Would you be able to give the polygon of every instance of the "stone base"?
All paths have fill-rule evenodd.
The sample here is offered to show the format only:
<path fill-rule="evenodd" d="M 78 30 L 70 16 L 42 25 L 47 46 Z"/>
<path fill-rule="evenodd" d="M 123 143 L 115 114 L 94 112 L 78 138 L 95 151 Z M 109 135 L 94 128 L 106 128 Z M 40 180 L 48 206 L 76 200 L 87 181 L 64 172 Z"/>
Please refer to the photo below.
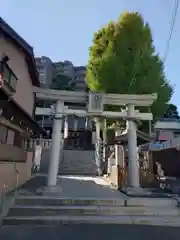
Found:
<path fill-rule="evenodd" d="M 154 191 L 156 189 L 139 188 L 141 187 L 137 188 L 125 187 L 127 188 L 122 189 L 121 191 L 127 195 L 127 196 L 132 197 L 148 197 L 157 198 L 155 197 L 164 198 L 170 198 L 178 196 L 175 194 L 166 193 Z"/>
<path fill-rule="evenodd" d="M 97 176 L 103 176 L 103 172 L 101 168 L 98 168 L 97 171 Z"/>
<path fill-rule="evenodd" d="M 138 187 L 137 188 L 127 187 L 123 189 L 123 193 L 124 192 L 128 195 L 140 196 L 144 195 L 148 196 L 148 195 L 152 194 L 152 191 Z"/>

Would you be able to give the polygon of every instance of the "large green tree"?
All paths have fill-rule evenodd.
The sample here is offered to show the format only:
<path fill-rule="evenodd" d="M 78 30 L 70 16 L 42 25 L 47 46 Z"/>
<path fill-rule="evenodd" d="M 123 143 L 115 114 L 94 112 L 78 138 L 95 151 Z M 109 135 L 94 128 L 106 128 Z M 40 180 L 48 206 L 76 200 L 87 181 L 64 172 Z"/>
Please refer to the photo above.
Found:
<path fill-rule="evenodd" d="M 164 115 L 165 118 L 175 119 L 179 119 L 180 117 L 178 111 L 177 106 L 173 104 L 167 104 L 167 109 Z"/>
<path fill-rule="evenodd" d="M 88 87 L 93 91 L 114 93 L 139 94 L 158 93 L 158 98 L 152 107 L 152 111 L 155 117 L 162 116 L 166 108 L 166 104 L 172 96 L 173 90 L 164 73 L 164 68 L 163 63 L 155 50 L 153 43 L 151 31 L 148 23 L 145 23 L 142 17 L 139 13 L 132 13 L 126 12 L 121 14 L 117 22 L 110 22 L 104 27 L 100 29 L 94 34 L 93 43 L 90 49 L 90 53 L 87 72 Z"/>
<path fill-rule="evenodd" d="M 60 90 L 69 90 L 73 91 L 75 86 L 75 81 L 74 81 L 69 77 L 65 75 L 61 74 L 57 74 L 53 77 L 52 82 L 51 88 L 53 89 Z"/>

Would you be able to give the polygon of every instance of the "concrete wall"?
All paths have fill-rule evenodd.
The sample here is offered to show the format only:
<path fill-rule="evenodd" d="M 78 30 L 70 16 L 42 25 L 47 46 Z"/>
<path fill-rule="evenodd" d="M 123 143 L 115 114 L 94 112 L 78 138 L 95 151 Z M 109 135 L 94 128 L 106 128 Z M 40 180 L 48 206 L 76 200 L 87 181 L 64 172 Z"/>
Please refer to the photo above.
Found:
<path fill-rule="evenodd" d="M 26 182 L 31 176 L 32 158 L 33 154 L 34 153 L 30 152 L 28 153 L 27 154 L 27 161 L 24 163 L 3 162 L 0 161 L 0 195 L 1 195 L 3 191 L 3 194 L 15 188 L 17 183 L 17 171 L 19 172 L 18 185 L 18 186 Z"/>
<path fill-rule="evenodd" d="M 27 155 L 24 149 L 17 147 L 11 144 L 0 144 L 0 160 L 3 161 L 26 161 L 27 157 Z"/>

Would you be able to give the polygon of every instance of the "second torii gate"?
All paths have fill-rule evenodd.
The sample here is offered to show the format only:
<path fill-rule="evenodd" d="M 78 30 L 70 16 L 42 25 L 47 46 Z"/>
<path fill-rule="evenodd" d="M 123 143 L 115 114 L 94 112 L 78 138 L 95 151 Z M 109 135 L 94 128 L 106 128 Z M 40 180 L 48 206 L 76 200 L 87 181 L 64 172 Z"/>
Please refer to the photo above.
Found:
<path fill-rule="evenodd" d="M 88 93 L 84 92 L 64 91 L 36 88 L 35 86 L 34 91 L 37 98 L 43 100 L 51 100 L 56 101 L 56 103 L 53 115 L 54 117 L 53 126 L 52 141 L 52 145 L 50 157 L 50 161 L 48 177 L 48 186 L 54 186 L 56 185 L 58 170 L 60 150 L 61 150 L 62 129 L 63 117 L 67 115 L 88 116 L 92 116 L 96 117 L 96 123 L 97 141 L 99 141 L 100 124 L 99 119 L 100 117 L 111 118 L 122 118 L 127 120 L 129 125 L 128 132 L 128 140 L 129 168 L 128 172 L 129 186 L 134 188 L 139 187 L 139 171 L 137 157 L 137 137 L 136 132 L 137 128 L 136 125 L 135 120 L 152 120 L 153 118 L 152 113 L 141 113 L 135 110 L 135 106 L 151 106 L 157 98 L 157 94 L 136 95 L 118 94 L 106 94 L 90 92 Z M 64 107 L 64 102 L 69 103 L 85 103 L 88 108 L 84 110 L 80 109 L 68 109 Z M 128 111 L 114 112 L 108 111 L 104 111 L 104 106 L 107 105 L 126 106 Z M 36 108 L 36 115 L 52 115 L 52 109 L 48 108 Z"/>

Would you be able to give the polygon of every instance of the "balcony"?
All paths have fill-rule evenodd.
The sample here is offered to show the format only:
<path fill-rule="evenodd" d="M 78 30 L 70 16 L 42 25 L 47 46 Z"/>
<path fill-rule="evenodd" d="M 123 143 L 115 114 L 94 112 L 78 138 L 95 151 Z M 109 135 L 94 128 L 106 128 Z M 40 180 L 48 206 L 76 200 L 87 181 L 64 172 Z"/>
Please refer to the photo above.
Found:
<path fill-rule="evenodd" d="M 9 67 L 7 64 L 1 62 L 0 65 L 1 72 L 4 82 L 4 86 L 3 84 L 2 90 L 6 92 L 7 95 L 13 95 L 16 91 L 16 87 L 18 79 L 13 72 Z"/>

